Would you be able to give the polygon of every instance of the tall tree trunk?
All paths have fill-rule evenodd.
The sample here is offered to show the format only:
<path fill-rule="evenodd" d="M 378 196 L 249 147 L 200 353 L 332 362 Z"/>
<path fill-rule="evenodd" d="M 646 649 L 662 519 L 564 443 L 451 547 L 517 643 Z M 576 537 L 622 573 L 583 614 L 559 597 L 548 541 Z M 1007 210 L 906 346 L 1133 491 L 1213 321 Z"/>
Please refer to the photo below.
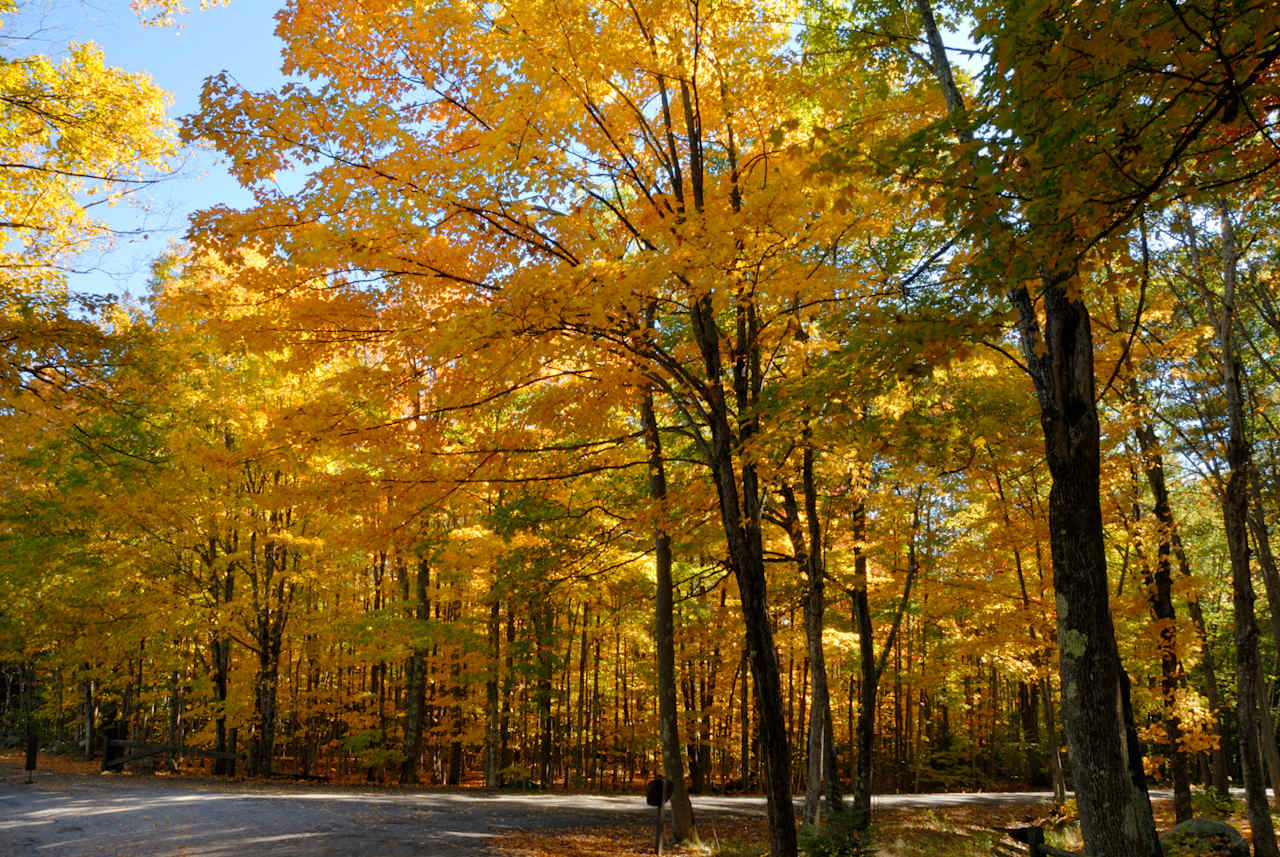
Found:
<path fill-rule="evenodd" d="M 805 604 L 805 624 L 813 697 L 810 709 L 808 744 L 808 787 L 816 791 L 820 784 L 824 787 L 829 815 L 837 813 L 843 809 L 842 794 L 832 732 L 832 718 L 828 677 L 822 640 L 825 610 L 823 536 L 817 501 L 817 490 L 815 474 L 815 451 L 807 444 L 803 452 L 801 476 L 808 532 L 807 593 Z M 808 815 L 808 788 L 806 794 L 806 819 Z"/>
<path fill-rule="evenodd" d="M 913 510 L 911 537 L 908 552 L 908 567 L 902 593 L 883 648 L 878 658 L 875 653 L 867 587 L 867 558 L 862 546 L 866 537 L 866 510 L 861 501 L 853 511 L 853 529 L 855 560 L 854 586 L 850 591 L 853 623 L 859 633 L 860 701 L 856 730 L 856 756 L 852 810 L 857 825 L 864 828 L 870 824 L 871 799 L 873 784 L 873 755 L 877 690 L 891 653 L 899 652 L 898 633 L 910 599 L 913 582 L 918 569 L 916 545 L 920 511 L 920 497 L 917 493 Z"/>
<path fill-rule="evenodd" d="M 727 543 L 729 564 L 737 581 L 755 693 L 759 743 L 773 857 L 795 857 L 797 849 L 790 769 L 790 754 L 780 676 L 768 602 L 761 523 L 762 495 L 755 466 L 746 458 L 737 459 L 735 452 L 749 445 L 756 433 L 753 413 L 759 390 L 759 361 L 754 346 L 754 315 L 750 302 L 740 302 L 736 310 L 737 332 L 733 354 L 733 375 L 738 427 L 733 431 L 723 383 L 721 343 L 716 316 L 709 297 L 702 298 L 691 309 L 693 332 L 704 361 L 705 407 L 712 438 L 703 448 L 715 481 L 722 527 Z"/>
<path fill-rule="evenodd" d="M 415 784 L 420 781 L 419 772 L 426 711 L 426 667 L 427 649 L 421 644 L 415 644 L 405 666 L 406 674 L 403 730 L 404 736 L 404 758 L 401 764 L 400 784 Z M 420 632 L 430 618 L 430 562 L 426 556 L 419 556 L 414 583 L 413 616 Z"/>
<path fill-rule="evenodd" d="M 1158 537 L 1154 568 L 1145 554 L 1140 557 L 1149 607 L 1158 627 L 1161 662 L 1161 706 L 1167 742 L 1171 778 L 1173 782 L 1175 822 L 1190 820 L 1193 814 L 1187 755 L 1181 746 L 1183 730 L 1176 708 L 1177 691 L 1185 682 L 1178 651 L 1175 620 L 1176 616 L 1172 601 L 1172 529 L 1164 522 L 1173 520 L 1171 510 L 1166 508 L 1163 515 L 1157 512 Z M 1162 461 L 1153 428 L 1144 420 L 1134 429 L 1149 484 L 1158 506 L 1161 492 L 1157 491 L 1155 486 L 1165 487 Z M 1129 399 L 1141 404 L 1141 396 L 1134 381 L 1129 384 Z M 1167 489 L 1163 496 L 1167 504 Z"/>
<path fill-rule="evenodd" d="M 1051 480 L 1049 511 L 1063 702 L 1063 724 L 1073 765 L 1074 781 L 1086 854 L 1119 857 L 1161 857 L 1163 852 L 1155 828 L 1130 701 L 1129 681 L 1120 660 L 1110 608 L 1100 498 L 1100 445 L 1093 366 L 1093 343 L 1089 313 L 1072 282 L 1076 272 L 1071 264 L 1042 259 L 1043 330 L 1029 291 L 1022 285 L 1010 288 L 1009 297 L 1017 315 L 1022 352 L 1035 387 Z M 925 27 L 931 59 L 962 141 L 971 140 L 963 99 L 950 74 L 950 65 L 928 0 L 915 0 Z"/>
<path fill-rule="evenodd" d="M 93 757 L 96 735 L 96 707 L 94 691 L 94 681 L 90 678 L 83 678 L 80 683 L 81 697 L 81 710 L 84 738 L 84 759 L 88 760 Z M 215 765 L 215 773 L 222 773 L 217 770 Z"/>
<path fill-rule="evenodd" d="M 484 745 L 484 780 L 486 789 L 498 787 L 498 772 L 500 767 L 499 726 L 499 695 L 501 609 L 499 599 L 495 596 L 491 604 L 487 630 L 488 636 L 488 657 L 486 681 L 485 732 Z"/>
<path fill-rule="evenodd" d="M 1051 541 L 1056 596 L 1064 729 L 1068 743 L 1086 854 L 1158 857 L 1163 853 L 1155 829 L 1130 700 L 1129 679 L 1121 663 L 1110 610 L 1100 499 L 1100 445 L 1093 372 L 1093 345 L 1089 312 L 1071 291 L 1071 271 L 1042 276 L 1045 323 L 1042 331 L 1028 291 L 1015 287 L 1010 294 L 1018 313 L 1023 352 L 1035 384 L 1052 483 L 1049 502 Z"/>
<path fill-rule="evenodd" d="M 553 786 L 553 762 L 552 758 L 554 725 L 552 712 L 553 690 L 552 682 L 554 653 L 552 649 L 552 636 L 556 622 L 552 609 L 547 603 L 533 604 L 532 622 L 536 649 L 536 674 L 535 704 L 537 712 L 537 773 L 539 786 L 545 790 Z"/>
<path fill-rule="evenodd" d="M 258 660 L 258 671 L 255 679 L 254 716 L 256 733 L 253 748 L 252 770 L 256 776 L 270 776 L 273 769 L 277 715 L 277 698 L 280 656 L 282 639 L 271 635 L 265 642 L 259 643 Z"/>
<path fill-rule="evenodd" d="M 1280 575 L 1269 539 L 1269 533 L 1258 476 L 1257 467 L 1251 469 L 1251 476 L 1249 485 L 1250 503 L 1249 523 L 1267 598 L 1269 619 L 1274 642 L 1280 655 Z"/>
<path fill-rule="evenodd" d="M 216 716 L 214 721 L 215 733 L 215 751 L 218 755 L 214 759 L 213 771 L 216 776 L 230 776 L 234 774 L 234 760 L 227 757 L 231 750 L 228 743 L 228 735 L 226 709 L 229 689 L 231 640 L 220 636 L 215 633 L 210 641 L 210 655 L 213 671 L 213 685 Z"/>
<path fill-rule="evenodd" d="M 1222 498 L 1224 523 L 1232 571 L 1234 638 L 1237 651 L 1237 710 L 1241 765 L 1255 857 L 1275 857 L 1279 854 L 1266 797 L 1265 775 L 1259 739 L 1260 724 L 1259 671 L 1258 631 L 1254 609 L 1255 596 L 1251 576 L 1248 550 L 1248 482 L 1250 450 L 1247 438 L 1239 362 L 1234 350 L 1235 296 L 1238 259 L 1234 230 L 1225 201 L 1220 206 L 1221 244 L 1223 287 L 1217 331 L 1221 373 L 1226 401 L 1228 421 L 1228 475 Z"/>
<path fill-rule="evenodd" d="M 740 731 L 739 753 L 741 787 L 745 792 L 750 786 L 750 764 L 752 728 L 751 715 L 752 707 L 750 703 L 751 692 L 750 685 L 750 669 L 748 653 L 744 645 L 741 657 L 740 667 L 741 679 L 740 709 L 739 713 Z"/>
<path fill-rule="evenodd" d="M 1055 803 L 1059 806 L 1065 802 L 1067 793 L 1064 768 L 1062 762 L 1055 718 L 1052 694 L 1052 686 L 1049 676 L 1044 676 L 1041 680 L 1041 692 L 1047 735 L 1052 785 Z"/>
<path fill-rule="evenodd" d="M 667 487 L 661 442 L 651 390 L 646 388 L 641 405 L 643 427 L 648 461 L 649 493 L 657 508 L 658 518 L 654 531 L 656 579 L 654 634 L 658 679 L 659 727 L 664 777 L 673 784 L 671 800 L 674 839 L 684 841 L 694 836 L 694 818 L 685 780 L 679 735 L 675 667 L 673 556 L 670 537 L 666 529 L 665 506 Z"/>
<path fill-rule="evenodd" d="M 808 713 L 806 749 L 807 757 L 803 819 L 808 824 L 817 823 L 820 796 L 825 782 L 829 814 L 840 810 L 842 805 L 838 770 L 834 764 L 834 747 L 830 733 L 831 714 L 828 683 L 822 639 L 825 605 L 821 523 L 818 517 L 814 471 L 814 451 L 807 444 L 802 453 L 801 482 L 804 497 L 806 526 L 802 525 L 794 491 L 788 483 L 782 486 L 786 527 L 791 541 L 797 565 L 807 581 L 804 618 L 812 701 Z"/>
<path fill-rule="evenodd" d="M 1155 430 L 1147 421 L 1134 430 L 1144 462 L 1144 469 L 1153 499 L 1153 510 L 1159 526 L 1158 569 L 1162 564 L 1167 571 L 1170 565 L 1170 554 L 1176 559 L 1181 577 L 1190 578 L 1191 572 L 1174 517 L 1163 464 L 1163 455 Z M 1214 714 L 1214 729 L 1220 739 L 1214 751 L 1213 784 L 1222 794 L 1227 792 L 1225 742 L 1222 732 L 1222 712 L 1214 658 L 1210 646 L 1198 597 L 1193 594 L 1189 599 L 1189 613 L 1202 647 L 1202 667 L 1205 677 L 1205 695 Z M 1185 804 L 1179 797 L 1179 791 L 1175 780 L 1175 817 L 1181 822 L 1184 811 L 1190 817 L 1189 786 Z M 1172 619 L 1172 603 L 1166 609 Z"/>
<path fill-rule="evenodd" d="M 859 707 L 856 728 L 856 763 L 851 806 L 858 819 L 857 826 L 865 828 L 870 823 L 875 710 L 878 682 L 866 585 L 866 559 L 856 547 L 855 576 L 861 583 L 855 585 L 852 594 L 853 619 L 858 630 L 860 675 L 859 694 Z"/>
<path fill-rule="evenodd" d="M 1251 471 L 1249 483 L 1250 503 L 1249 523 L 1267 597 L 1268 611 L 1273 638 L 1277 646 L 1277 653 L 1280 658 L 1280 575 L 1271 548 L 1257 471 L 1255 466 Z M 1259 712 L 1262 725 L 1260 732 L 1261 745 L 1272 789 L 1273 799 L 1280 807 L 1280 749 L 1277 745 L 1273 718 L 1270 707 L 1271 696 L 1265 676 L 1260 667 L 1258 676 Z"/>

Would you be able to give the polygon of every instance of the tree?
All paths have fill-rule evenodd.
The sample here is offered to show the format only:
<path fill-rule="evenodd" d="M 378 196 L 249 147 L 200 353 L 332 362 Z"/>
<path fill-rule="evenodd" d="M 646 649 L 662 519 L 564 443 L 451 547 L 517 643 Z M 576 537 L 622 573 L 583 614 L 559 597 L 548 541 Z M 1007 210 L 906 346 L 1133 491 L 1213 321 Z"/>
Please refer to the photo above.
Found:
<path fill-rule="evenodd" d="M 979 34 L 993 39 L 994 63 L 985 75 L 978 110 L 970 117 L 954 81 L 931 8 L 920 2 L 930 55 L 960 140 L 955 168 L 965 175 L 959 187 L 976 187 L 967 229 L 983 231 L 977 245 L 991 255 L 986 273 L 1000 272 L 1015 310 L 1024 366 L 1034 383 L 1051 475 L 1050 512 L 1064 703 L 1063 720 L 1074 760 L 1083 834 L 1089 853 L 1160 855 L 1129 700 L 1128 680 L 1119 659 L 1108 602 L 1099 477 L 1100 460 L 1092 322 L 1085 291 L 1089 259 L 1124 241 L 1123 230 L 1135 213 L 1187 159 L 1190 146 L 1212 149 L 1219 143 L 1203 133 L 1218 113 L 1233 121 L 1235 112 L 1221 92 L 1241 93 L 1268 76 L 1280 50 L 1274 39 L 1206 36 L 1178 13 L 1141 2 L 1104 10 L 1041 4 L 979 21 Z M 1213 54 L 1184 54 L 1188 67 L 1177 79 L 1195 81 L 1190 87 L 1174 83 L 1146 54 L 1164 57 L 1172 44 L 1211 49 Z M 1234 20 L 1245 30 L 1274 14 L 1267 8 L 1251 8 Z M 1068 114 L 1052 113 L 1047 106 L 1056 98 L 1068 98 L 1078 109 Z M 996 173 L 998 163 L 1018 167 Z"/>

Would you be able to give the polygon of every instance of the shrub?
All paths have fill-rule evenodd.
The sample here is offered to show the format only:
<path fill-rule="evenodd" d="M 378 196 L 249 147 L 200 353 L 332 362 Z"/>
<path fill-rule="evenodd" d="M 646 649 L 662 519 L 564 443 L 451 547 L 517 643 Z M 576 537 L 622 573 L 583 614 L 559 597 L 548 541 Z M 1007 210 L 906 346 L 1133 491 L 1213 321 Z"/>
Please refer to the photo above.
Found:
<path fill-rule="evenodd" d="M 799 850 L 808 857 L 874 857 L 875 853 L 863 815 L 850 809 L 829 815 L 825 823 L 816 825 L 806 824 L 800 830 L 798 840 Z"/>
<path fill-rule="evenodd" d="M 1229 796 L 1211 787 L 1201 791 L 1193 792 L 1192 797 L 1193 816 L 1202 818 L 1225 819 L 1233 815 L 1238 803 Z"/>

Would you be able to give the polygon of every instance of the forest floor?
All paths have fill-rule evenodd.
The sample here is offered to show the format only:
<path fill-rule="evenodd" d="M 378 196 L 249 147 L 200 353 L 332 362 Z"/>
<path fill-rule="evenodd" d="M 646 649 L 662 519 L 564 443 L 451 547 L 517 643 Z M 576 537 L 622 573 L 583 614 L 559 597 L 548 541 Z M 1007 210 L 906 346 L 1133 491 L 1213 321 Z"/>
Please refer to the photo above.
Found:
<path fill-rule="evenodd" d="M 602 795 L 311 785 L 243 780 L 95 773 L 90 765 L 42 755 L 34 783 L 26 785 L 21 755 L 0 752 L 0 856 L 101 857 L 222 857 L 251 854 L 267 857 L 439 857 L 635 857 L 653 853 L 654 813 L 640 794 Z M 1058 824 L 1047 795 L 1036 793 L 877 796 L 874 844 L 880 857 L 989 856 L 999 828 L 1039 823 Z M 768 839 L 762 798 L 709 796 L 694 799 L 702 843 L 663 850 L 674 857 L 758 857 L 766 852 Z M 1167 798 L 1156 800 L 1162 829 L 1171 825 Z M 1055 843 L 1072 848 L 1069 828 Z"/>

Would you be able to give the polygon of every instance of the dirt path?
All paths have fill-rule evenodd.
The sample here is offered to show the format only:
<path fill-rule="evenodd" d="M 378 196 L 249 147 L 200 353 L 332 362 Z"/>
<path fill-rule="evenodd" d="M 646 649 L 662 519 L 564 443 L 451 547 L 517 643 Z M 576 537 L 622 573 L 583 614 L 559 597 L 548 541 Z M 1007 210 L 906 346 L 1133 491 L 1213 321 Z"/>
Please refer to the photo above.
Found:
<path fill-rule="evenodd" d="M 0 768 L 0 857 L 335 857 L 477 857 L 488 854 L 491 839 L 509 831 L 611 826 L 640 822 L 651 817 L 642 796 L 534 794 L 261 785 L 249 783 L 227 784 L 171 778 L 38 773 L 35 784 L 25 786 L 20 770 Z M 1036 792 L 993 795 L 945 795 L 889 796 L 875 799 L 880 806 L 935 808 L 963 805 L 1034 805 L 1047 797 Z M 765 807 L 761 798 L 705 797 L 694 801 L 700 816 L 760 815 Z"/>

